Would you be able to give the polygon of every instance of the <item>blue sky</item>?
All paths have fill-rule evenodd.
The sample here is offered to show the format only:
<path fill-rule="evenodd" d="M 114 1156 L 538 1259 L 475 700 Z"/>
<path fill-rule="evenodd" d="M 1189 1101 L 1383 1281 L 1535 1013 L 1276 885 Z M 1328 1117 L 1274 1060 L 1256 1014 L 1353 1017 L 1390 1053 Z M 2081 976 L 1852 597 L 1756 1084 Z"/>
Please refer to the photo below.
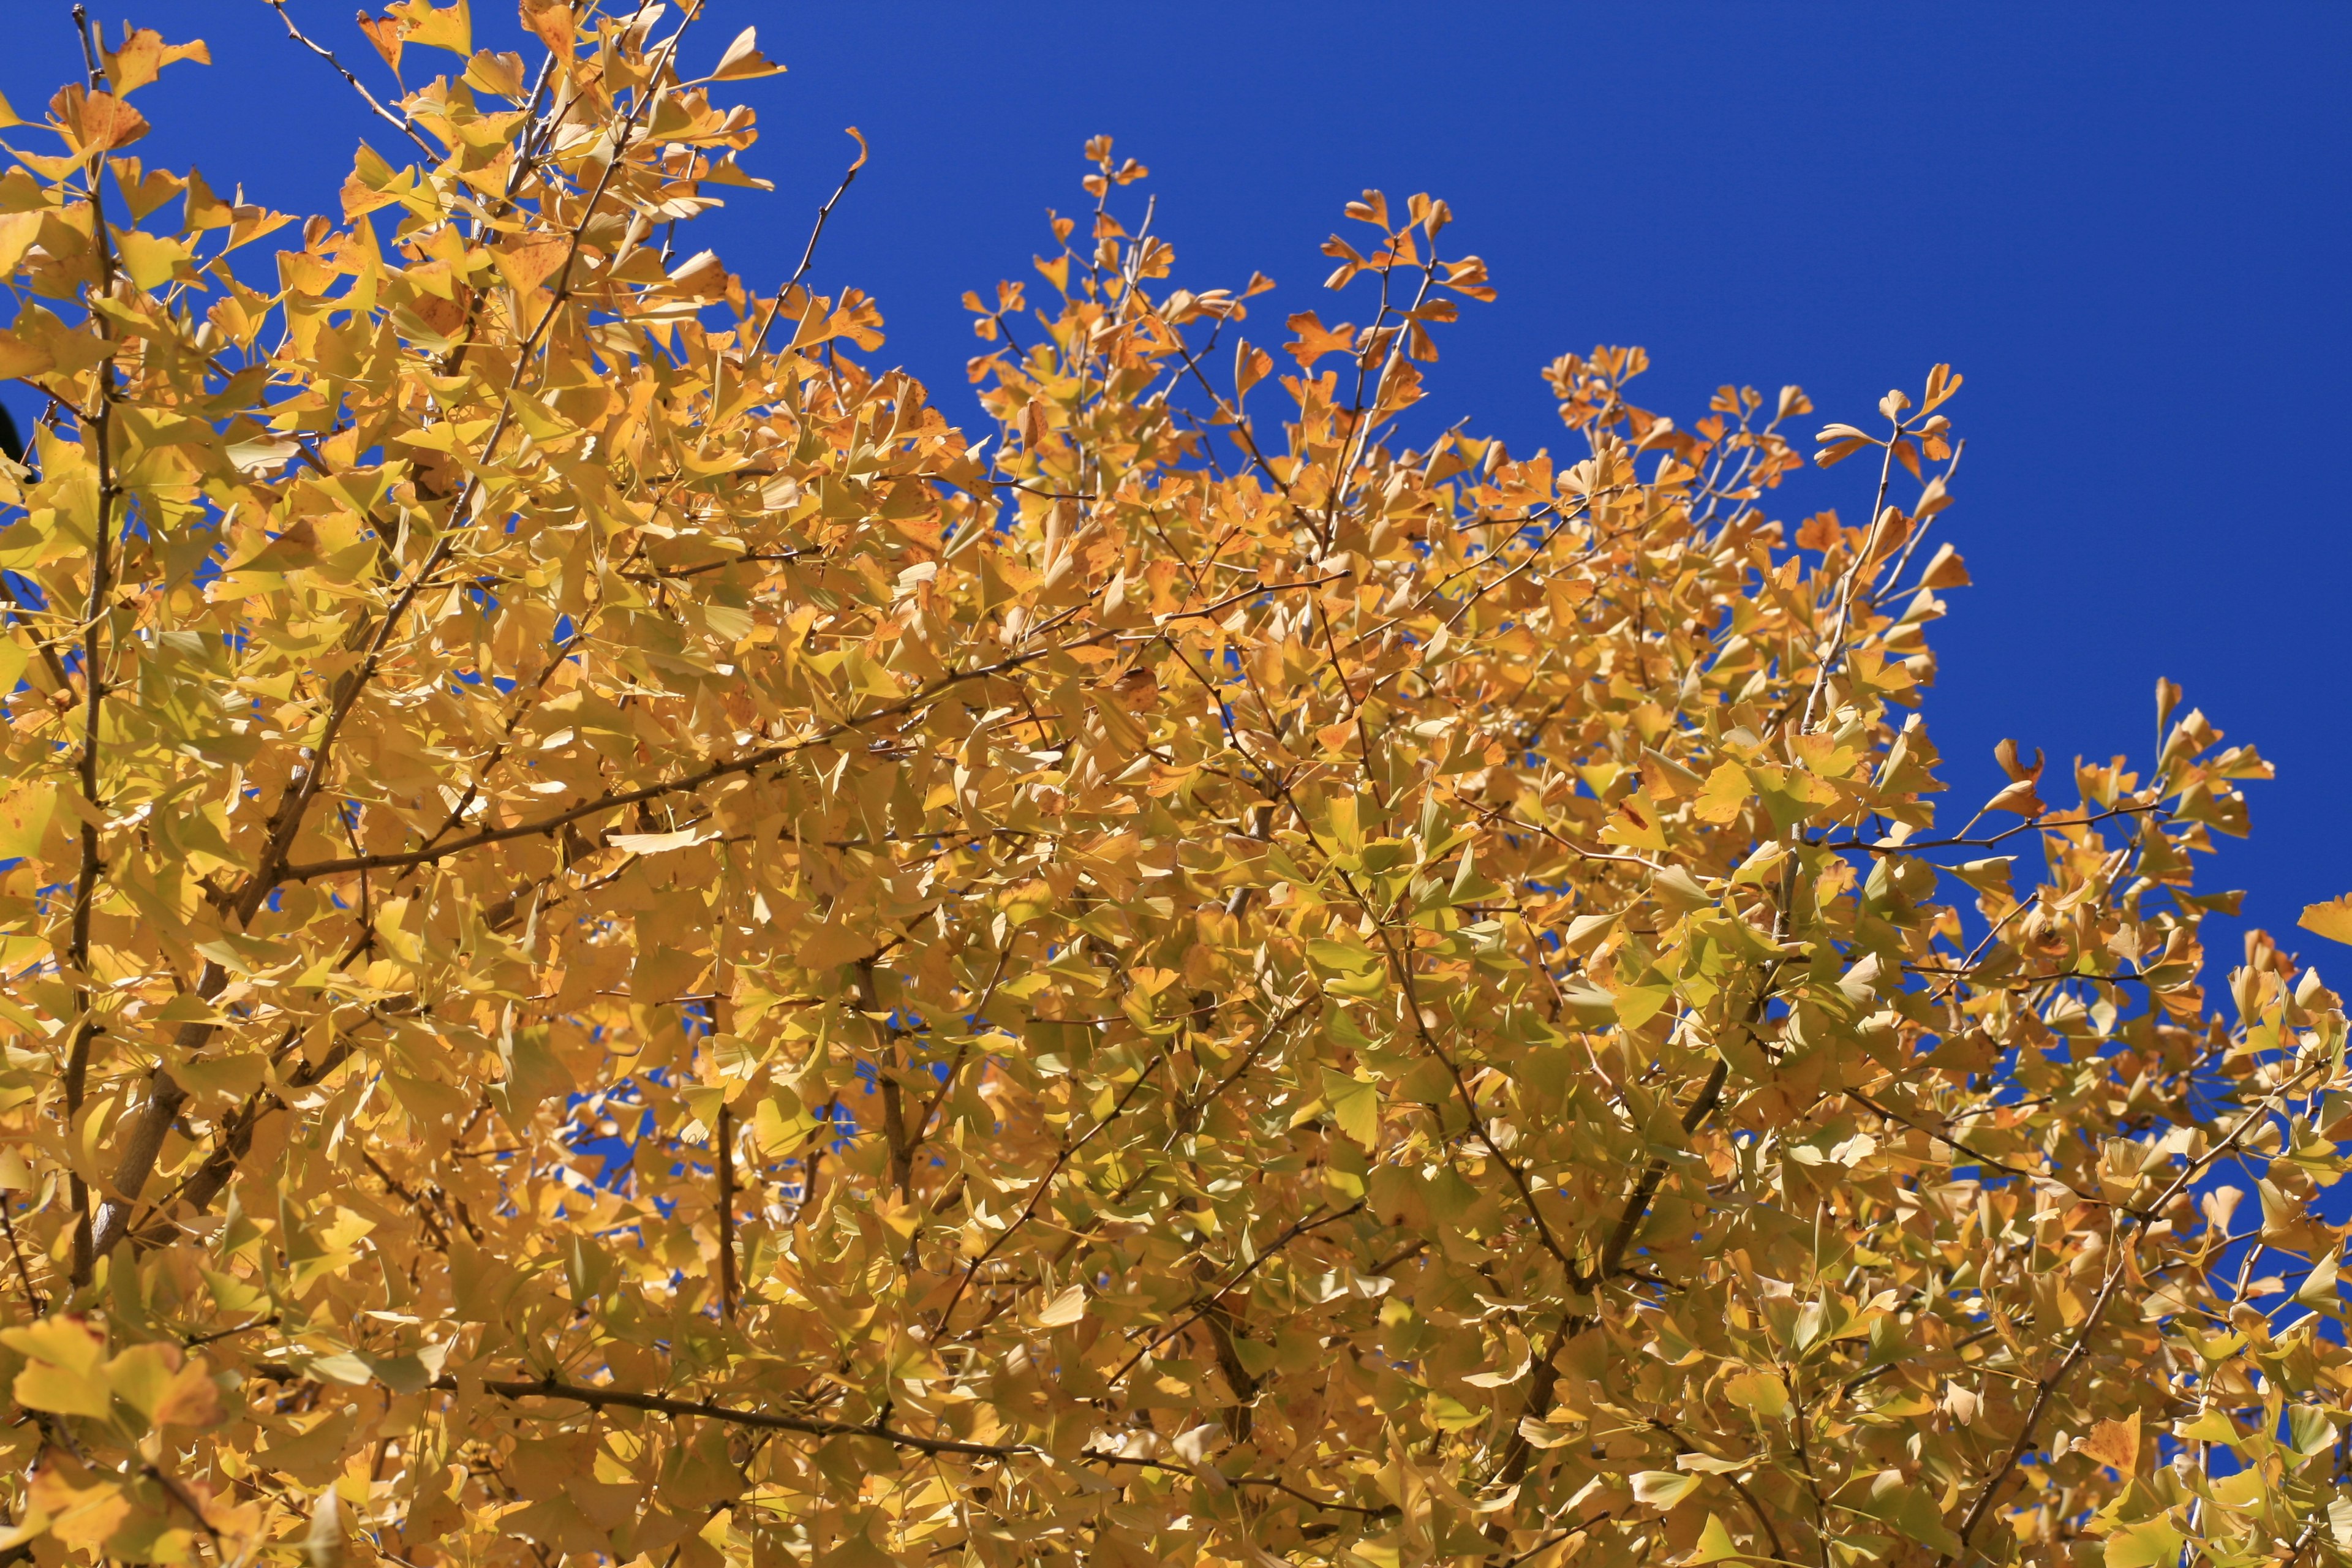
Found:
<path fill-rule="evenodd" d="M 1442 338 L 1425 426 L 1464 417 L 1521 451 L 1570 446 L 1537 370 L 1559 352 L 1631 342 L 1652 351 L 1645 403 L 1688 424 L 1719 382 L 1804 384 L 1823 418 L 1860 418 L 1882 393 L 1949 360 L 1969 380 L 1951 414 L 1969 443 L 1950 528 L 1979 584 L 1952 594 L 1929 714 L 1963 817 L 2000 780 L 1990 748 L 2006 735 L 2053 758 L 2149 756 L 2158 676 L 2280 764 L 2279 782 L 2252 786 L 2255 837 L 2228 846 L 2208 883 L 2248 888 L 2247 917 L 2286 935 L 2301 905 L 2352 889 L 2345 626 L 2352 616 L 2345 416 L 2352 343 L 2347 216 L 2352 186 L 2352 5 L 2331 4 L 1897 6 L 1794 3 L 1487 5 L 901 4 L 824 7 L 716 0 L 698 29 L 706 59 L 747 23 L 790 74 L 743 87 L 767 130 L 746 161 L 778 190 L 744 193 L 699 227 L 735 268 L 769 285 L 789 273 L 860 126 L 875 155 L 828 229 L 814 280 L 876 294 L 889 323 L 882 358 L 917 370 L 953 414 L 971 409 L 961 366 L 976 347 L 957 297 L 1028 270 L 1048 206 L 1080 207 L 1078 144 L 1100 131 L 1148 164 L 1183 284 L 1237 284 L 1258 268 L 1281 283 L 1258 320 L 1325 305 L 1318 246 L 1360 188 L 1442 194 L 1456 211 L 1455 245 L 1485 255 L 1502 294 Z M 388 140 L 326 68 L 291 44 L 258 0 L 179 0 L 136 13 L 176 38 L 201 32 L 217 63 L 174 69 L 140 99 L 158 131 L 139 152 L 290 211 L 331 210 L 355 139 Z M 18 10 L 0 89 L 28 111 L 79 67 L 63 5 Z M 1859 463 L 1797 480 L 1775 510 L 1866 514 L 1868 478 Z M 291 13 L 375 83 L 385 74 L 351 25 L 351 0 L 292 0 Z M 481 42 L 514 32 L 500 0 L 480 0 Z"/>

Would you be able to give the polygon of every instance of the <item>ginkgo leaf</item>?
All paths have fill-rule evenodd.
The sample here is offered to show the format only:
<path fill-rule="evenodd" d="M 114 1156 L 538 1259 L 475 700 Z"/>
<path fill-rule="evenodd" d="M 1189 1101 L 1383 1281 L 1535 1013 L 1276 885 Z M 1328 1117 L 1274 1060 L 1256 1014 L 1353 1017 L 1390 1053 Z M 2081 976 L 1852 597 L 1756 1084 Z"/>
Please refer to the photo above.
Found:
<path fill-rule="evenodd" d="M 2321 1261 L 2297 1285 L 2293 1299 L 2302 1304 L 2331 1313 L 2340 1310 L 2341 1300 L 2338 1287 L 2340 1273 L 2337 1258 L 2331 1257 Z"/>
<path fill-rule="evenodd" d="M 724 52 L 711 73 L 712 79 L 727 80 L 751 79 L 781 72 L 786 68 L 767 59 L 757 48 L 757 27 L 746 26 L 735 38 Z"/>
<path fill-rule="evenodd" d="M 17 781 L 0 800 L 0 859 L 14 859 L 37 855 L 58 801 L 55 784 Z"/>
<path fill-rule="evenodd" d="M 2158 1568 L 2178 1563 L 2184 1542 L 2182 1532 L 2168 1515 L 2160 1515 L 2146 1521 L 2122 1525 L 2107 1537 L 2103 1551 L 2103 1560 L 2108 1568 Z"/>
<path fill-rule="evenodd" d="M 2117 1469 L 2128 1473 L 2136 1468 L 2140 1445 L 2139 1423 L 2136 1415 L 2127 1421 L 2108 1420 L 2098 1423 L 2077 1446 L 2080 1450 Z"/>
<path fill-rule="evenodd" d="M 184 1363 L 176 1347 L 166 1344 L 134 1345 L 105 1364 L 104 1380 L 113 1392 L 121 1395 L 151 1421 Z"/>
<path fill-rule="evenodd" d="M 1690 1552 L 1678 1561 L 1684 1564 L 1697 1565 L 1739 1559 L 1744 1556 L 1717 1516 L 1710 1512 L 1696 1544 Z"/>
<path fill-rule="evenodd" d="M 1752 1411 L 1763 1417 L 1776 1419 L 1786 1413 L 1790 1405 L 1788 1388 L 1780 1376 L 1769 1371 L 1751 1370 L 1737 1373 L 1727 1379 L 1722 1386 L 1722 1396 L 1737 1406 Z"/>
<path fill-rule="evenodd" d="M 2326 902 L 2305 906 L 2297 923 L 2302 928 L 2336 942 L 2352 943 L 2352 893 Z"/>
<path fill-rule="evenodd" d="M 403 42 L 444 49 L 465 58 L 473 52 L 468 0 L 457 0 L 446 6 L 435 6 L 430 0 L 402 0 L 387 7 L 387 16 L 403 25 Z"/>
<path fill-rule="evenodd" d="M 1671 1510 L 1689 1496 L 1701 1483 L 1703 1477 L 1694 1473 L 1653 1470 L 1634 1473 L 1630 1479 L 1634 1500 L 1642 1505 L 1662 1510 Z"/>
<path fill-rule="evenodd" d="M 1031 1327 L 1045 1329 L 1065 1327 L 1078 1321 L 1086 1315 L 1087 1294 L 1083 1286 L 1074 1284 L 1065 1288 L 1034 1312 L 1027 1315 L 1025 1320 Z"/>
<path fill-rule="evenodd" d="M 111 1395 L 103 1379 L 48 1363 L 34 1363 L 18 1372 L 13 1383 L 13 1394 L 17 1403 L 29 1409 L 68 1415 L 103 1418 L 111 1412 Z"/>
<path fill-rule="evenodd" d="M 109 1540 L 134 1512 L 137 1506 L 120 1483 L 107 1477 L 68 1473 L 68 1461 L 59 1455 L 46 1455 L 26 1488 L 26 1501 L 46 1532 L 64 1548 L 92 1547 Z"/>
<path fill-rule="evenodd" d="M 1326 1070 L 1322 1076 L 1324 1098 L 1329 1105 L 1334 1121 L 1343 1133 L 1369 1151 L 1377 1145 L 1380 1129 L 1381 1097 L 1378 1084 Z"/>

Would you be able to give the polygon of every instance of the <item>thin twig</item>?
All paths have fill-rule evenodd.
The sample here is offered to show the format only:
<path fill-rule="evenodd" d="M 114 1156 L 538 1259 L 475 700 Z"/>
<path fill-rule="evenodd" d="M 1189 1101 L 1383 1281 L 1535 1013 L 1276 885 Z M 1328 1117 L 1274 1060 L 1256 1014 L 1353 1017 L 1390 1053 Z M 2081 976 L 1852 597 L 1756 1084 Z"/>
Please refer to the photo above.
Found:
<path fill-rule="evenodd" d="M 853 125 L 845 131 L 858 143 L 859 151 L 835 191 L 820 207 L 801 259 L 793 275 L 772 299 L 749 347 L 751 354 L 763 352 L 766 338 L 786 297 L 800 284 L 813 264 L 817 247 L 834 207 L 848 190 L 869 156 L 869 149 L 861 133 Z"/>
<path fill-rule="evenodd" d="M 332 52 L 300 31 L 286 12 L 286 0 L 264 0 L 278 16 L 290 37 L 326 61 L 363 100 L 372 112 L 407 137 L 427 158 L 437 163 L 442 155 L 421 135 L 408 117 L 393 111 L 381 102 Z"/>

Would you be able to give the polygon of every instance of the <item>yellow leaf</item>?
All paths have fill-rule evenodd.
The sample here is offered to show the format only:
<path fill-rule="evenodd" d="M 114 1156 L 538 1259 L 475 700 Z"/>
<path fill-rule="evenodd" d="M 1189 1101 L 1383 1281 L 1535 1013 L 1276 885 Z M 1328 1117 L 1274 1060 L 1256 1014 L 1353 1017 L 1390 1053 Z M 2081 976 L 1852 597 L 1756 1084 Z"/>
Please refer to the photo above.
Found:
<path fill-rule="evenodd" d="M 1678 1561 L 1683 1564 L 1695 1566 L 1740 1558 L 1744 1555 L 1734 1542 L 1718 1517 L 1710 1511 L 1694 1551 Z"/>
<path fill-rule="evenodd" d="M 188 1360 L 175 1344 L 152 1343 L 131 1348 L 106 1363 L 104 1373 L 108 1384 L 154 1426 L 210 1426 L 224 1418 L 219 1395 L 202 1362 Z"/>
<path fill-rule="evenodd" d="M 1662 815 L 1644 792 L 1637 791 L 1618 805 L 1600 836 L 1605 841 L 1638 850 L 1663 852 L 1666 847 Z"/>
<path fill-rule="evenodd" d="M 1691 808 L 1701 820 L 1726 826 L 1738 820 L 1755 795 L 1755 788 L 1744 768 L 1729 761 L 1717 763 L 1708 774 L 1703 789 Z"/>
<path fill-rule="evenodd" d="M 2334 942 L 2352 943 L 2352 894 L 2347 894 L 2332 900 L 2305 907 L 2298 922 L 2299 926 Z"/>
<path fill-rule="evenodd" d="M 37 858 L 57 806 L 57 785 L 50 784 L 23 784 L 0 799 L 0 860 Z"/>
<path fill-rule="evenodd" d="M 40 208 L 0 216 L 0 275 L 13 272 L 38 237 L 44 215 Z"/>
<path fill-rule="evenodd" d="M 711 74 L 713 79 L 723 80 L 751 79 L 782 72 L 784 68 L 767 59 L 758 49 L 756 26 L 747 26 L 732 40 Z"/>
<path fill-rule="evenodd" d="M 159 33 L 146 27 L 132 30 L 118 51 L 101 51 L 106 77 L 116 93 L 125 95 L 156 79 L 162 68 L 182 59 L 193 59 L 208 66 L 211 62 L 208 48 L 202 39 L 177 46 L 166 45 Z"/>
<path fill-rule="evenodd" d="M 837 922 L 829 921 L 809 930 L 797 942 L 792 955 L 794 963 L 806 970 L 832 969 L 874 949 L 874 941 L 866 933 Z"/>
<path fill-rule="evenodd" d="M 1673 1001 L 1674 993 L 1670 985 L 1631 985 L 1614 995 L 1612 1006 L 1617 1019 L 1629 1028 L 1638 1028 L 1654 1018 Z"/>
<path fill-rule="evenodd" d="M 303 1538 L 303 1553 L 309 1568 L 341 1568 L 346 1553 L 347 1532 L 342 1522 L 339 1493 L 331 1484 L 320 1493 Z"/>
<path fill-rule="evenodd" d="M 121 235 L 117 242 L 120 258 L 134 282 L 140 289 L 152 290 L 172 279 L 176 268 L 191 258 L 191 247 L 184 242 L 138 231 Z"/>
<path fill-rule="evenodd" d="M 1643 1471 L 1634 1473 L 1631 1478 L 1633 1493 L 1637 1502 L 1664 1511 L 1673 1509 L 1697 1489 L 1703 1478 L 1696 1474 L 1675 1471 Z"/>
<path fill-rule="evenodd" d="M 131 1516 L 134 1505 L 118 1483 L 101 1477 L 89 1478 L 87 1486 L 68 1474 L 65 1462 L 53 1453 L 35 1473 L 27 1489 L 27 1500 L 32 1510 L 47 1519 L 49 1533 L 57 1542 L 69 1549 L 94 1545 L 106 1540 Z"/>
<path fill-rule="evenodd" d="M 517 246 L 503 247 L 492 252 L 492 259 L 508 284 L 520 293 L 530 293 L 560 268 L 571 247 L 568 237 L 551 235 Z"/>
<path fill-rule="evenodd" d="M 532 33 L 559 58 L 569 57 L 572 51 L 576 25 L 572 5 L 565 0 L 520 0 L 520 19 L 524 26 Z"/>
<path fill-rule="evenodd" d="M 1381 1098 L 1379 1085 L 1327 1069 L 1320 1075 L 1324 1099 L 1328 1102 L 1334 1119 L 1341 1132 L 1369 1151 L 1377 1146 L 1380 1132 Z"/>
<path fill-rule="evenodd" d="M 1725 1380 L 1721 1386 L 1722 1395 L 1732 1404 L 1767 1418 L 1777 1419 L 1789 1409 L 1790 1398 L 1786 1386 L 1778 1375 L 1768 1371 L 1751 1370 L 1736 1373 Z"/>
<path fill-rule="evenodd" d="M 817 1558 L 818 1568 L 898 1568 L 898 1560 L 883 1551 L 875 1543 L 866 1529 L 862 1528 L 846 1536 L 837 1544 Z"/>
<path fill-rule="evenodd" d="M 2140 1425 L 2138 1414 L 2135 1412 L 2127 1421 L 2104 1420 L 2095 1425 L 2088 1436 L 2078 1444 L 2078 1449 L 2129 1476 L 2136 1468 L 2140 1445 Z"/>
<path fill-rule="evenodd" d="M 1073 1284 L 1057 1292 L 1045 1306 L 1033 1314 L 1026 1314 L 1024 1321 L 1034 1328 L 1047 1329 L 1062 1327 L 1076 1322 L 1086 1315 L 1087 1295 L 1083 1285 Z"/>
<path fill-rule="evenodd" d="M 2337 1258 L 2330 1256 L 2323 1258 L 2298 1285 L 2294 1299 L 2300 1303 L 2332 1314 L 2340 1309 L 2339 1279 L 2340 1274 Z"/>
<path fill-rule="evenodd" d="M 2179 1560 L 2184 1536 L 2167 1514 L 2155 1519 L 2123 1526 L 2106 1537 L 2102 1554 L 2107 1568 L 2168 1568 Z"/>
<path fill-rule="evenodd" d="M 29 1408 L 62 1414 L 103 1418 L 111 1412 L 111 1395 L 104 1381 L 91 1374 L 78 1373 L 53 1363 L 35 1363 L 19 1372 L 14 1383 L 14 1394 L 18 1403 Z"/>
<path fill-rule="evenodd" d="M 0 379 L 16 379 L 38 375 L 54 368 L 56 363 L 52 354 L 45 348 L 26 342 L 13 332 L 0 329 Z"/>
<path fill-rule="evenodd" d="M 520 53 L 485 50 L 474 54 L 463 77 L 467 83 L 479 90 L 511 99 L 521 99 L 528 89 L 525 64 Z"/>
<path fill-rule="evenodd" d="M 608 846 L 634 855 L 649 856 L 690 847 L 707 840 L 710 836 L 705 829 L 698 827 L 663 833 L 611 835 L 606 841 Z"/>
<path fill-rule="evenodd" d="M 404 0 L 388 7 L 386 15 L 403 25 L 402 42 L 444 49 L 465 58 L 473 54 L 468 0 L 458 0 L 447 8 L 435 8 L 428 0 Z"/>
<path fill-rule="evenodd" d="M 70 144 L 81 153 L 119 149 L 145 136 L 151 128 L 144 116 L 117 96 L 101 92 L 91 92 L 76 83 L 60 91 L 52 106 Z"/>

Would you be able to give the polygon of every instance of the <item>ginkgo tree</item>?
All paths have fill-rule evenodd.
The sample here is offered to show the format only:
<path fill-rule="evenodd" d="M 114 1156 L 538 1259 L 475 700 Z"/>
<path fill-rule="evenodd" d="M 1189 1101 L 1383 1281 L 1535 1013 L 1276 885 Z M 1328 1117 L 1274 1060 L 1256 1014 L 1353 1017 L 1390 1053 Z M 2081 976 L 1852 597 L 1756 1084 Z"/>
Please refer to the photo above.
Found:
<path fill-rule="evenodd" d="M 2261 933 L 2209 996 L 2192 867 L 2268 768 L 2159 682 L 2155 754 L 2062 767 L 2005 744 L 2009 784 L 1979 807 L 1939 805 L 1927 631 L 1967 575 L 1949 534 L 1952 371 L 1819 433 L 1804 394 L 1726 387 L 1686 426 L 1630 402 L 1640 350 L 1556 360 L 1561 457 L 1411 422 L 1438 332 L 1492 289 L 1433 198 L 1350 204 L 1324 310 L 1254 321 L 1263 284 L 1189 290 L 1106 137 L 1034 278 L 974 295 L 978 434 L 882 362 L 874 301 L 734 273 L 680 227 L 757 178 L 732 84 L 774 68 L 672 11 L 523 0 L 530 55 L 473 50 L 465 8 L 410 0 L 362 27 L 404 84 L 383 91 L 362 40 L 289 39 L 347 73 L 368 131 L 334 211 L 297 222 L 161 162 L 136 91 L 205 46 L 87 27 L 88 75 L 5 130 L 0 368 L 41 410 L 24 460 L 0 473 L 7 721 L 0 801 L 3 1558 L 34 1563 L 876 1564 L 2263 1563 L 2352 1561 L 2337 1230 L 2312 1211 L 2352 1131 L 2339 998 Z M 1775 517 L 1796 479 L 1823 510 Z"/>

